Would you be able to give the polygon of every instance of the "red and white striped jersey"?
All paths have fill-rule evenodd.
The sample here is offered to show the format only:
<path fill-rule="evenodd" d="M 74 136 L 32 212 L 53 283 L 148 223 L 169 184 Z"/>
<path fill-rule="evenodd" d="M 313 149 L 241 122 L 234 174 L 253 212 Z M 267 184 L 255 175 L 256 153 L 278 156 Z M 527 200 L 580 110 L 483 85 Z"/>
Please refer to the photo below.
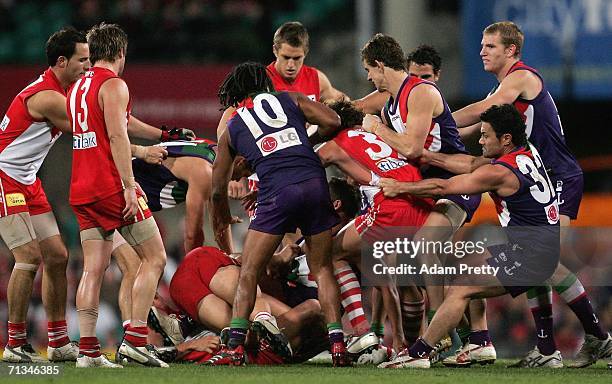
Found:
<path fill-rule="evenodd" d="M 39 78 L 27 86 L 14 98 L 0 125 L 0 169 L 13 179 L 25 185 L 32 185 L 36 179 L 36 175 L 51 147 L 62 133 L 48 121 L 35 119 L 28 113 L 27 102 L 28 98 L 39 92 L 47 90 L 53 90 L 65 96 L 66 92 L 55 75 L 49 67 Z"/>

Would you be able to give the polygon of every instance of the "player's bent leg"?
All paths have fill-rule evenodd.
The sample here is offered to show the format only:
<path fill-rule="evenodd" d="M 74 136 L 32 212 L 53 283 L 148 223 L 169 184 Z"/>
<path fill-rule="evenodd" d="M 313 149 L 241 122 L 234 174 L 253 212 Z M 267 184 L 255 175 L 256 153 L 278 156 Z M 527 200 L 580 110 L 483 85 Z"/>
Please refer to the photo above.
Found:
<path fill-rule="evenodd" d="M 249 325 L 248 320 L 255 306 L 258 292 L 257 283 L 267 263 L 282 240 L 282 235 L 276 235 L 249 229 L 243 246 L 242 265 L 240 272 L 238 285 L 236 289 L 232 307 L 232 319 L 230 323 L 229 337 L 227 345 L 206 363 L 212 365 L 241 365 L 245 363 L 244 345 Z"/>
<path fill-rule="evenodd" d="M 132 293 L 132 306 L 131 321 L 132 325 L 140 327 L 146 326 L 147 316 L 155 295 L 159 279 L 163 272 L 166 260 L 166 253 L 156 224 L 153 218 L 149 218 L 142 221 L 120 228 L 120 233 L 133 248 L 139 256 L 141 263 L 135 278 Z"/>
<path fill-rule="evenodd" d="M 8 315 L 8 329 L 9 339 L 3 353 L 2 360 L 8 362 L 42 362 L 43 360 L 27 342 L 26 319 L 29 302 L 31 295 L 35 276 L 42 259 L 38 242 L 28 213 L 22 212 L 0 218 L 0 235 L 7 246 L 11 251 L 15 259 L 15 263 L 7 289 Z"/>
<path fill-rule="evenodd" d="M 130 324 L 126 330 L 124 339 L 119 349 L 120 353 L 132 359 L 136 362 L 147 366 L 167 368 L 168 364 L 157 357 L 153 347 L 146 344 L 148 335 L 147 320 L 149 311 L 154 299 L 159 279 L 163 272 L 166 261 L 165 250 L 154 218 L 150 217 L 144 220 L 122 227 L 119 230 L 124 239 L 132 246 L 140 258 L 141 264 L 136 275 L 132 291 L 132 306 Z"/>
<path fill-rule="evenodd" d="M 309 267 L 317 282 L 319 298 L 327 324 L 331 348 L 332 358 L 334 366 L 347 366 L 351 364 L 348 355 L 344 341 L 344 336 L 342 330 L 340 313 L 339 309 L 340 299 L 340 294 L 338 284 L 334 276 L 334 272 L 331 257 L 332 244 L 331 231 L 329 230 L 313 235 L 305 236 L 306 244 L 309 251 L 307 259 Z"/>
<path fill-rule="evenodd" d="M 131 319 L 132 295 L 132 290 L 137 272 L 141 264 L 139 256 L 136 252 L 123 238 L 118 232 L 114 232 L 112 256 L 115 260 L 122 274 L 121 282 L 118 294 L 118 302 L 122 321 L 128 321 Z"/>
<path fill-rule="evenodd" d="M 100 292 L 105 272 L 110 262 L 111 243 L 112 235 L 100 228 L 92 228 L 81 231 L 81 239 L 83 251 L 83 270 L 76 295 L 76 307 L 79 321 L 80 343 L 79 356 L 76 363 L 76 367 L 105 366 L 100 350 L 100 345 L 96 335 L 96 325 L 98 314 Z"/>
<path fill-rule="evenodd" d="M 232 309 L 230 305 L 224 300 L 213 293 L 205 296 L 198 305 L 198 321 L 208 329 L 218 332 L 228 325 L 231 321 Z"/>

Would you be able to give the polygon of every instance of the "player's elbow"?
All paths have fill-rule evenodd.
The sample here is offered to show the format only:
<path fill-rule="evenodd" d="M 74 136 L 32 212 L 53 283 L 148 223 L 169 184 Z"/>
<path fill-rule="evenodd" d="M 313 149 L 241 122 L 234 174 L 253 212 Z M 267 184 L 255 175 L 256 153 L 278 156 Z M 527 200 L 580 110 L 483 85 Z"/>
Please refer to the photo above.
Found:
<path fill-rule="evenodd" d="M 318 127 L 317 132 L 320 136 L 324 138 L 328 138 L 333 137 L 340 127 L 341 123 L 340 117 L 334 113 L 333 116 L 328 116 L 325 120 L 320 123 Z"/>
<path fill-rule="evenodd" d="M 412 145 L 404 145 L 399 152 L 409 160 L 416 160 L 420 158 L 423 153 L 423 148 L 422 146 Z"/>

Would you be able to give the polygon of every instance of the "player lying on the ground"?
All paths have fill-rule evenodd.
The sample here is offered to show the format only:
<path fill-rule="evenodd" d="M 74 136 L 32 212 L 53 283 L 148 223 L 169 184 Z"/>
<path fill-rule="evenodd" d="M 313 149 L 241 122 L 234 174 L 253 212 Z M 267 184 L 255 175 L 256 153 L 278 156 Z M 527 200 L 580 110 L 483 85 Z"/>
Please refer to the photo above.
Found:
<path fill-rule="evenodd" d="M 240 268 L 237 262 L 215 247 L 200 247 L 190 252 L 180 264 L 170 284 L 170 296 L 182 314 L 188 315 L 199 326 L 184 326 L 188 320 L 182 320 L 182 327 L 165 317 L 163 312 L 170 312 L 164 308 L 154 308 L 149 319 L 150 325 L 165 335 L 166 341 L 181 345 L 187 334 L 199 333 L 202 327 L 220 333 L 231 317 L 231 308 L 237 287 Z M 258 292 L 255 307 L 251 315 L 252 322 L 248 339 L 246 343 L 247 363 L 264 364 L 276 364 L 297 361 L 302 361 L 315 355 L 326 348 L 325 329 L 320 306 L 317 300 L 308 299 L 291 308 L 278 300 Z M 215 349 L 209 357 L 190 355 L 182 358 L 186 360 L 214 363 L 211 359 L 219 349 Z"/>

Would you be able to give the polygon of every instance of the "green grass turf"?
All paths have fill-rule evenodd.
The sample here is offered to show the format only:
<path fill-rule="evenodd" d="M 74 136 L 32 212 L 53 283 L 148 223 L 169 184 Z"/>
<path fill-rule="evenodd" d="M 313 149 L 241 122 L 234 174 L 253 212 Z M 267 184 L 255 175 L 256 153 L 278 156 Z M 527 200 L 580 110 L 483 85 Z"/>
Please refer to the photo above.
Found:
<path fill-rule="evenodd" d="M 262 383 L 267 384 L 320 384 L 331 383 L 354 384 L 380 384 L 395 383 L 410 384 L 414 383 L 477 384 L 523 383 L 536 384 L 592 384 L 612 382 L 612 372 L 603 361 L 594 366 L 583 369 L 508 369 L 504 367 L 509 361 L 499 361 L 493 366 L 450 369 L 439 366 L 428 370 L 401 369 L 395 370 L 385 370 L 370 366 L 335 369 L 325 364 L 311 364 L 269 367 L 250 366 L 242 367 L 208 367 L 185 364 L 173 364 L 169 369 L 151 368 L 131 365 L 121 369 L 76 369 L 73 363 L 62 364 L 63 372 L 61 376 L 47 377 L 8 377 L 4 368 L 0 383 L 41 383 L 48 382 L 57 383 L 94 384 L 103 383 L 136 384 L 172 383 L 185 384 L 190 383 L 207 384 L 211 383 L 232 384 Z"/>

